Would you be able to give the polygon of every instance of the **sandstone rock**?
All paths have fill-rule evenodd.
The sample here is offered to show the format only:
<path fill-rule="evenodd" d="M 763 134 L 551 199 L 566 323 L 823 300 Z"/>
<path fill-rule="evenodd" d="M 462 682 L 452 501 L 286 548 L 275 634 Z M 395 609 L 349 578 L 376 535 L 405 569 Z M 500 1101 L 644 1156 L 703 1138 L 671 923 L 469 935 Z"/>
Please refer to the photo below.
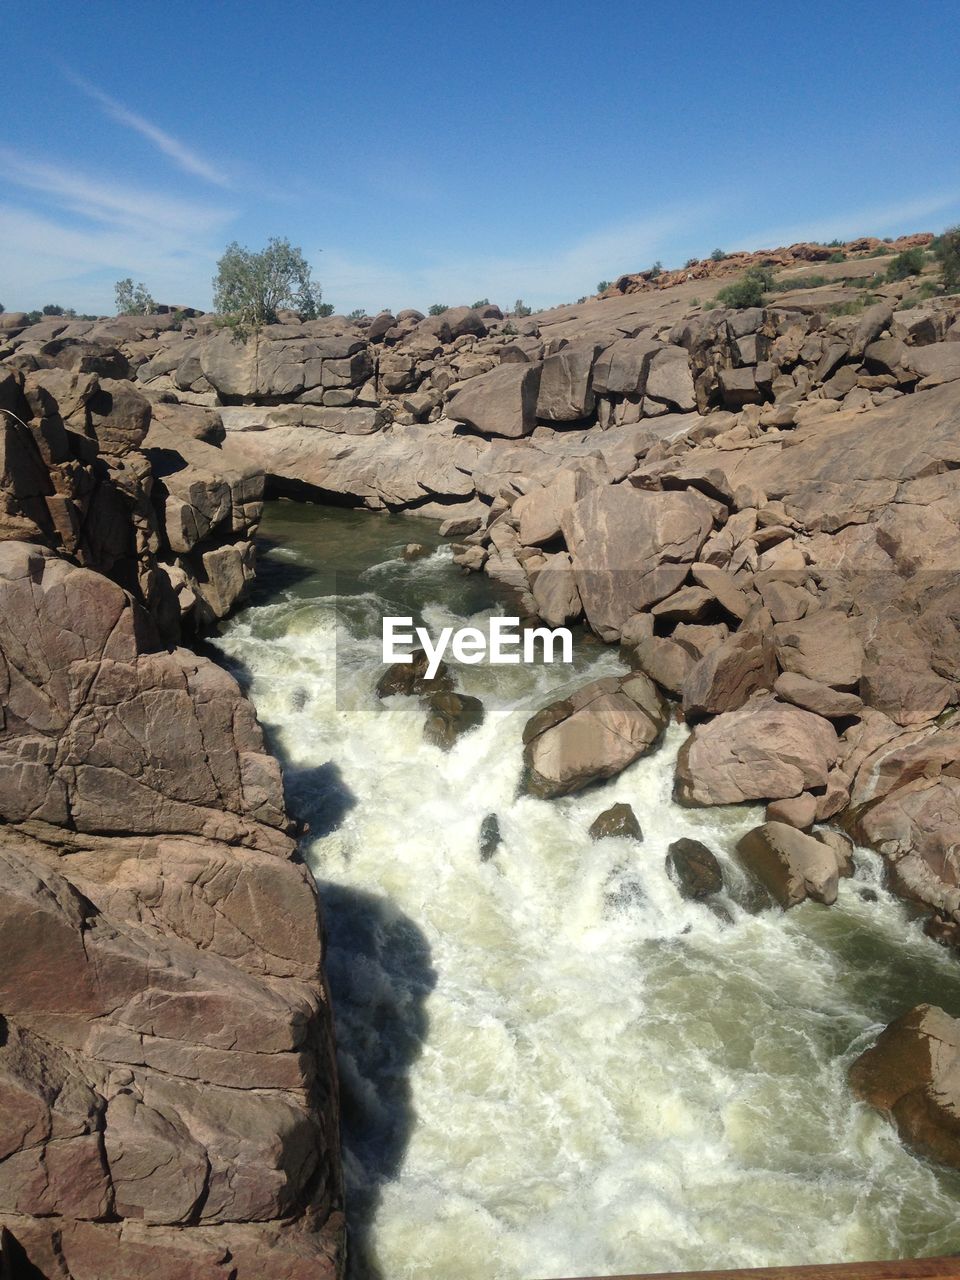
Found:
<path fill-rule="evenodd" d="M 706 499 L 693 492 L 643 492 L 630 486 L 618 485 L 595 488 L 571 508 L 563 521 L 563 532 L 575 566 L 579 592 L 589 624 L 606 640 L 616 639 L 626 619 L 669 595 L 684 581 L 690 564 L 694 562 L 713 525 L 713 513 Z"/>
<path fill-rule="evenodd" d="M 771 688 L 776 678 L 776 666 L 772 644 L 761 632 L 744 628 L 713 648 L 693 666 L 683 681 L 682 694 L 684 715 L 688 718 L 697 718 L 737 710 L 758 690 Z"/>
<path fill-rule="evenodd" d="M 722 871 L 718 860 L 709 848 L 697 840 L 683 837 L 670 844 L 665 861 L 668 870 L 676 880 L 682 897 L 699 900 L 721 891 L 723 887 Z"/>
<path fill-rule="evenodd" d="M 827 718 L 841 718 L 858 715 L 864 704 L 857 694 L 841 691 L 797 673 L 786 671 L 778 676 L 773 686 L 774 690 L 783 700 Z"/>
<path fill-rule="evenodd" d="M 484 436 L 519 437 L 529 435 L 536 423 L 536 415 L 541 373 L 540 365 L 520 365 L 511 364 L 500 366 L 471 380 L 448 403 L 448 414 Z"/>
<path fill-rule="evenodd" d="M 571 558 L 564 551 L 547 557 L 532 579 L 532 589 L 538 612 L 543 621 L 552 627 L 561 626 L 582 616 L 582 609 Z"/>
<path fill-rule="evenodd" d="M 682 412 L 692 412 L 696 407 L 696 398 L 693 377 L 690 370 L 687 352 L 680 347 L 667 347 L 653 356 L 650 362 L 644 386 L 644 395 L 671 405 Z"/>
<path fill-rule="evenodd" d="M 935 1005 L 916 1005 L 886 1028 L 875 1043 L 852 1064 L 849 1074 L 850 1088 L 860 1098 L 881 1112 L 894 1124 L 902 1140 L 918 1154 L 954 1168 L 960 1167 L 960 1095 L 958 1083 L 960 1060 L 960 1023 Z"/>
<path fill-rule="evenodd" d="M 836 689 L 849 689 L 857 685 L 863 670 L 863 647 L 849 619 L 839 612 L 823 610 L 810 613 L 795 622 L 777 624 L 774 629 L 777 657 L 782 669 Z"/>
<path fill-rule="evenodd" d="M 543 363 L 536 412 L 537 418 L 547 421 L 573 421 L 588 417 L 594 410 L 595 398 L 592 386 L 592 369 L 599 347 L 592 343 L 571 345 L 549 357 Z"/>
<path fill-rule="evenodd" d="M 837 899 L 839 868 L 835 851 L 820 841 L 782 822 L 769 821 L 742 837 L 737 847 L 741 860 L 764 885 L 785 910 L 809 898 L 831 906 Z"/>
<path fill-rule="evenodd" d="M 591 682 L 566 699 L 545 708 L 529 721 L 524 732 L 524 790 L 541 798 L 551 798 L 580 790 L 592 783 L 616 775 L 653 746 L 667 723 L 667 709 L 652 683 L 641 674 L 621 678 L 609 677 Z"/>
<path fill-rule="evenodd" d="M 698 727 L 682 746 L 677 762 L 675 796 L 680 803 L 694 805 L 740 803 L 751 800 L 768 800 L 798 796 L 804 790 L 823 786 L 839 754 L 839 741 L 831 723 L 804 710 L 778 702 L 772 695 L 758 695 L 739 708 Z"/>
<path fill-rule="evenodd" d="M 151 404 L 127 382 L 101 378 L 96 392 L 92 394 L 88 402 L 92 432 L 96 438 L 101 453 L 119 457 L 139 448 L 148 430 L 151 414 Z"/>
<path fill-rule="evenodd" d="M 767 822 L 775 822 L 785 824 L 800 830 L 809 830 L 818 817 L 817 798 L 807 791 L 798 796 L 776 800 L 767 805 L 766 812 Z"/>
<path fill-rule="evenodd" d="M 484 715 L 483 705 L 478 698 L 446 690 L 426 694 L 425 700 L 428 713 L 424 728 L 424 736 L 427 741 L 447 752 L 454 746 L 458 738 L 483 723 Z"/>
<path fill-rule="evenodd" d="M 625 803 L 617 803 L 597 815 L 587 831 L 593 840 L 609 837 L 622 837 L 642 842 L 643 834 L 640 825 L 631 806 Z"/>

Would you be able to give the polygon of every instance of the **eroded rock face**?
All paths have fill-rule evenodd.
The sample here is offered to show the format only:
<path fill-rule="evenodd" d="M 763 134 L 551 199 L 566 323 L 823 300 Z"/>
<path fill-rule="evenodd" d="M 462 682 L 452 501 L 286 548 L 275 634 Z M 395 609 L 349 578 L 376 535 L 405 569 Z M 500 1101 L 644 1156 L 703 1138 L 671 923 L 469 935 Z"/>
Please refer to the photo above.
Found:
<path fill-rule="evenodd" d="M 609 677 L 591 682 L 568 697 L 543 709 L 529 721 L 524 731 L 524 789 L 532 795 L 549 798 L 578 791 L 594 782 L 614 776 L 651 748 L 667 724 L 667 709 L 651 680 L 639 673 L 625 677 Z"/>
<path fill-rule="evenodd" d="M 935 1005 L 917 1005 L 886 1028 L 876 1043 L 854 1062 L 849 1073 L 850 1086 L 858 1097 L 879 1110 L 895 1125 L 902 1140 L 919 1154 L 955 1168 L 960 1168 L 960 1023 Z"/>
<path fill-rule="evenodd" d="M 335 1076 L 316 891 L 308 871 L 295 860 L 278 765 L 266 752 L 252 709 L 227 673 L 183 649 L 162 649 L 151 619 L 119 586 L 36 545 L 0 542 L 0 1158 L 0 1221 L 43 1274 L 87 1276 L 112 1280 L 145 1273 L 190 1279 L 220 1274 L 252 1279 L 268 1269 L 289 1276 L 338 1275 L 342 1238 Z"/>

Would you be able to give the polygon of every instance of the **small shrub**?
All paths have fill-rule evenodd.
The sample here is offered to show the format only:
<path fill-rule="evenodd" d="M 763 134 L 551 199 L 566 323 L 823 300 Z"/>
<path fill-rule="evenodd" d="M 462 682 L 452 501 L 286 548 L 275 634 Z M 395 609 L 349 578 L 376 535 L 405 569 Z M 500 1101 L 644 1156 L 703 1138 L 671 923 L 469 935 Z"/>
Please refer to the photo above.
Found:
<path fill-rule="evenodd" d="M 652 280 L 659 278 L 663 271 L 663 266 L 661 261 L 657 260 L 648 271 L 648 278 Z"/>
<path fill-rule="evenodd" d="M 449 304 L 434 303 L 428 309 L 428 314 L 431 316 L 437 316 L 441 315 L 449 309 Z"/>
<path fill-rule="evenodd" d="M 827 243 L 827 247 L 837 249 L 843 249 L 845 242 L 839 238 L 835 238 Z"/>
<path fill-rule="evenodd" d="M 367 313 L 363 308 L 356 308 L 348 314 L 347 319 L 351 321 L 356 322 L 365 318 Z"/>
<path fill-rule="evenodd" d="M 42 315 L 50 317 L 58 317 L 64 315 L 64 308 L 57 304 L 45 304 L 42 309 Z"/>
<path fill-rule="evenodd" d="M 725 260 L 728 256 L 726 252 L 719 248 L 715 248 L 710 255 L 711 261 L 718 262 Z"/>
<path fill-rule="evenodd" d="M 815 274 L 802 279 L 792 278 L 774 280 L 768 287 L 769 292 L 780 293 L 803 289 L 819 288 L 834 283 L 824 276 Z"/>
<path fill-rule="evenodd" d="M 700 307 L 700 300 L 697 296 L 690 299 L 690 305 L 694 307 Z"/>
<path fill-rule="evenodd" d="M 596 293 L 602 293 L 611 287 L 611 282 L 607 280 L 602 280 L 597 284 Z"/>
<path fill-rule="evenodd" d="M 846 254 L 842 251 L 838 250 L 830 255 L 827 261 L 830 263 L 840 263 L 846 261 Z"/>
<path fill-rule="evenodd" d="M 952 289 L 960 285 L 960 225 L 945 230 L 933 243 L 932 247 L 935 257 L 939 263 L 942 271 L 943 284 L 946 289 Z"/>
<path fill-rule="evenodd" d="M 913 275 L 920 274 L 924 264 L 924 254 L 922 248 L 914 247 L 904 251 L 893 258 L 886 271 L 886 280 L 890 283 L 904 280 Z"/>
<path fill-rule="evenodd" d="M 135 284 L 130 276 L 116 282 L 114 289 L 117 308 L 119 314 L 151 314 L 154 310 L 156 305 L 143 282 Z"/>
<path fill-rule="evenodd" d="M 315 309 L 317 318 L 325 318 L 334 314 L 334 306 L 330 303 L 319 303 Z"/>
<path fill-rule="evenodd" d="M 482 298 L 472 304 L 472 308 L 475 309 L 482 307 L 489 306 L 490 302 L 489 298 Z"/>
<path fill-rule="evenodd" d="M 532 315 L 532 308 L 524 304 L 523 299 L 519 298 L 515 302 L 512 313 L 518 317 L 526 317 Z"/>
<path fill-rule="evenodd" d="M 719 290 L 716 296 L 718 303 L 733 308 L 742 309 L 761 305 L 765 292 L 769 291 L 773 285 L 772 273 L 769 268 L 755 267 L 749 270 L 742 279 Z"/>
<path fill-rule="evenodd" d="M 691 257 L 686 260 L 685 265 L 685 269 L 690 269 L 698 265 L 699 259 L 695 257 Z"/>

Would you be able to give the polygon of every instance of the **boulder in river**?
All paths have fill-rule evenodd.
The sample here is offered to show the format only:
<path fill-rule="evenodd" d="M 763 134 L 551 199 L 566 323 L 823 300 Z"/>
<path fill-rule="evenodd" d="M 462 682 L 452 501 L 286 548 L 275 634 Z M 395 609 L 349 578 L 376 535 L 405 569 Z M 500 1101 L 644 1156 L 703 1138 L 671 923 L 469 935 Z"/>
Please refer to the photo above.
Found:
<path fill-rule="evenodd" d="M 614 776 L 654 746 L 670 718 L 665 702 L 652 682 L 642 672 L 623 677 L 605 677 L 587 684 L 570 696 L 539 711 L 528 723 L 523 733 L 525 770 L 521 788 L 539 798 L 552 798 L 580 790 L 594 782 Z"/>
<path fill-rule="evenodd" d="M 960 1168 L 960 1022 L 935 1005 L 924 1004 L 914 1007 L 888 1026 L 874 1045 L 855 1060 L 850 1069 L 849 1080 L 853 1093 L 883 1113 L 894 1124 L 903 1142 L 919 1154 L 955 1168 Z"/>
<path fill-rule="evenodd" d="M 699 841 L 686 837 L 682 837 L 670 844 L 665 861 L 668 870 L 675 878 L 682 897 L 696 900 L 705 898 L 723 889 L 723 878 L 719 861 L 710 849 Z"/>
<path fill-rule="evenodd" d="M 587 833 L 595 840 L 607 837 L 623 837 L 642 842 L 643 835 L 639 822 L 631 805 L 624 803 L 616 803 L 599 814 L 594 820 Z"/>
<path fill-rule="evenodd" d="M 424 700 L 428 709 L 428 717 L 424 727 L 424 736 L 427 741 L 444 750 L 450 750 L 460 736 L 482 724 L 484 717 L 484 707 L 478 698 L 448 690 L 443 690 L 427 695 Z"/>
<path fill-rule="evenodd" d="M 740 840 L 737 847 L 742 862 L 768 890 L 785 910 L 809 898 L 830 906 L 836 901 L 842 861 L 845 869 L 843 849 L 804 833 L 785 823 L 770 821 L 751 831 Z"/>
<path fill-rule="evenodd" d="M 675 797 L 683 805 L 709 805 L 798 796 L 806 789 L 826 786 L 829 771 L 839 756 L 839 739 L 830 721 L 797 707 L 780 702 L 771 695 L 760 694 L 733 711 L 727 712 L 698 727 L 683 745 L 677 759 Z"/>

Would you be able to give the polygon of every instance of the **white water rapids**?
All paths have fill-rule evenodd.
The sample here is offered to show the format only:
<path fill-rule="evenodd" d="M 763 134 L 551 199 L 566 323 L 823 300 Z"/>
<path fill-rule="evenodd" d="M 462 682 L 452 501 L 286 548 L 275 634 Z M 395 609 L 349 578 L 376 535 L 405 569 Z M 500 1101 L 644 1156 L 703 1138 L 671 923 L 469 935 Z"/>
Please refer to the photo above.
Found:
<path fill-rule="evenodd" d="M 328 960 L 339 1042 L 354 1275 L 486 1280 L 837 1261 L 944 1253 L 960 1249 L 959 1178 L 912 1157 L 885 1121 L 852 1099 L 844 1081 L 847 1065 L 902 1009 L 927 1000 L 960 1014 L 960 968 L 881 887 L 880 861 L 866 853 L 832 909 L 808 903 L 784 915 L 757 899 L 732 850 L 738 836 L 763 818 L 760 809 L 686 810 L 671 802 L 673 760 L 685 731 L 675 725 L 658 751 L 601 788 L 554 802 L 516 797 L 523 725 L 536 709 L 596 675 L 622 670 L 614 649 L 582 645 L 575 672 L 563 667 L 462 667 L 459 687 L 484 701 L 486 722 L 446 754 L 422 741 L 425 713 L 414 698 L 376 699 L 382 614 L 418 612 L 434 632 L 480 608 L 509 613 L 480 580 L 463 580 L 444 550 L 409 564 L 398 553 L 411 538 L 438 544 L 430 525 L 284 504 L 269 507 L 258 595 L 216 641 L 229 666 L 247 673 L 254 703 L 286 770 L 291 810 L 312 822 L 305 852 L 320 884 L 330 933 Z M 683 834 L 703 840 L 724 864 L 726 922 L 706 905 L 683 901 L 664 869 L 667 845 Z M 587 837 L 591 819 L 615 801 L 630 802 L 644 831 L 643 843 Z M 477 855 L 480 824 L 497 812 L 504 842 L 489 863 Z"/>

